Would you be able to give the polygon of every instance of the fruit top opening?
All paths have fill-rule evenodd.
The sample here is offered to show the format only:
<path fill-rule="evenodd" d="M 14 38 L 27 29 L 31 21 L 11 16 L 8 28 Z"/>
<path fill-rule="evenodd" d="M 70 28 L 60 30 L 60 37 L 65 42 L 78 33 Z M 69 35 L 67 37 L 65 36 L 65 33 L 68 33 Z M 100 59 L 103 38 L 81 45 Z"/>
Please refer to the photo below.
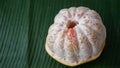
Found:
<path fill-rule="evenodd" d="M 73 28 L 79 23 L 72 21 L 68 21 L 67 26 L 67 28 Z"/>

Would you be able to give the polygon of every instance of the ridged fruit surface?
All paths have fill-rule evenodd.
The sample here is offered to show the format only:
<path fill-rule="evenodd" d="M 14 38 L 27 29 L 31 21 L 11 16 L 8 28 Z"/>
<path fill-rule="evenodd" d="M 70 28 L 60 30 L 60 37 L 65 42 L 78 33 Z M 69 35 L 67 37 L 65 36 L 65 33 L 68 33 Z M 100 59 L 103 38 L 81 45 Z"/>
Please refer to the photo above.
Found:
<path fill-rule="evenodd" d="M 46 46 L 45 44 L 46 50 L 50 56 L 54 58 L 55 60 L 59 61 L 59 62 L 69 66 L 74 66 L 85 63 L 86 62 L 93 60 L 99 57 L 104 47 L 105 43 L 106 35 L 106 31 L 105 27 L 102 22 L 101 18 L 98 13 L 93 10 L 90 9 L 86 7 L 72 7 L 68 9 L 63 9 L 55 16 L 54 23 L 50 26 L 46 40 Z"/>

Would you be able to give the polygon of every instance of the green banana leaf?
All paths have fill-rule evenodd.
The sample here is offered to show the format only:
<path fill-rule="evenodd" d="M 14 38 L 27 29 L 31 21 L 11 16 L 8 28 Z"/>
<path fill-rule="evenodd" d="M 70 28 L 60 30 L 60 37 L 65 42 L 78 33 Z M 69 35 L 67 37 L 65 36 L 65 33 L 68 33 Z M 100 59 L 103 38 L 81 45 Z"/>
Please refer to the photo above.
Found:
<path fill-rule="evenodd" d="M 59 11 L 60 10 L 64 8 L 68 8 L 74 6 L 76 7 L 81 6 L 85 6 L 95 10 L 101 15 L 103 22 L 106 27 L 107 33 L 106 45 L 100 57 L 92 62 L 86 63 L 72 68 L 119 68 L 120 66 L 120 20 L 120 1 L 118 0 L 0 0 L 0 68 L 69 68 L 69 67 L 57 62 L 48 55 L 45 50 L 45 43 L 48 30 L 49 26 L 54 22 L 54 18 L 55 16 Z"/>

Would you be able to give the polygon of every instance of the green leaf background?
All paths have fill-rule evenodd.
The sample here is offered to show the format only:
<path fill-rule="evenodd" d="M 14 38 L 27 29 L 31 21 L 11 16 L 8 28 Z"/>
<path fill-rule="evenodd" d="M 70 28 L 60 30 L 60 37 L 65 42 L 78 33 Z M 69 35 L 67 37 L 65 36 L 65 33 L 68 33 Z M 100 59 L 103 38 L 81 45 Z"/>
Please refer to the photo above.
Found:
<path fill-rule="evenodd" d="M 54 60 L 46 53 L 45 48 L 45 42 L 49 26 L 52 24 L 55 16 L 62 8 L 68 8 L 74 6 L 76 7 L 81 6 L 85 6 L 95 10 L 101 15 L 104 25 L 106 26 L 107 32 L 106 46 L 105 46 L 104 50 L 101 55 L 98 59 L 88 63 L 74 67 L 72 68 L 119 68 L 120 66 L 120 20 L 120 1 L 118 0 L 0 0 L 0 68 L 70 68 L 70 67 L 63 65 Z"/>

